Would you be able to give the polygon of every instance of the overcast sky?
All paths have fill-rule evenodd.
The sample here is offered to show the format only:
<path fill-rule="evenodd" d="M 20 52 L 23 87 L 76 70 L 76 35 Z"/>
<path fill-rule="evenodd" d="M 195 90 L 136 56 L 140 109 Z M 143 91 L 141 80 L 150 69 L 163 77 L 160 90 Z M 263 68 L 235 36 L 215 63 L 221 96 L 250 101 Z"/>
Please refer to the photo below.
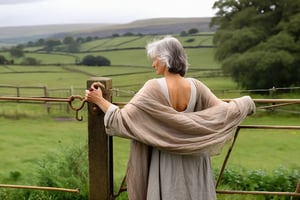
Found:
<path fill-rule="evenodd" d="M 50 24 L 73 23 L 127 23 L 135 20 L 142 19 L 166 17 L 212 17 L 216 11 L 212 9 L 213 3 L 217 0 L 135 0 L 57 0 L 0 0 L 0 26 L 14 26 L 33 25 Z"/>

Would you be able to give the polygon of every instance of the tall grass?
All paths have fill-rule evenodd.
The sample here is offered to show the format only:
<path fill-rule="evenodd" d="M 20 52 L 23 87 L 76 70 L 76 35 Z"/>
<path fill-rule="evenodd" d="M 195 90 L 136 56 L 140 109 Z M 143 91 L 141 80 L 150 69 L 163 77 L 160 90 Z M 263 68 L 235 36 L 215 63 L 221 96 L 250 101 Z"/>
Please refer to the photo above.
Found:
<path fill-rule="evenodd" d="M 44 200 L 48 199 L 65 200 L 77 199 L 88 200 L 88 179 L 87 146 L 85 142 L 61 148 L 60 151 L 46 154 L 37 161 L 34 166 L 35 173 L 25 179 L 21 177 L 21 172 L 17 171 L 11 171 L 8 176 L 4 181 L 11 183 L 18 183 L 22 178 L 23 183 L 29 185 L 37 185 L 75 189 L 80 188 L 80 194 L 31 190 L 0 189 L 0 199 L 3 200 L 28 199 L 26 200 L 40 199 Z M 255 170 L 243 167 L 237 168 L 226 168 L 221 180 L 218 190 L 229 189 L 251 191 L 255 190 L 262 191 L 288 191 L 292 192 L 295 188 L 297 182 L 300 178 L 300 173 L 298 169 L 281 167 L 272 171 L 268 171 L 259 169 Z M 115 194 L 117 191 L 125 174 L 126 164 L 128 157 L 129 144 L 127 140 L 115 138 L 114 143 L 114 152 Z M 226 200 L 229 199 L 235 200 L 239 199 L 252 200 L 275 199 L 288 200 L 290 197 L 280 197 L 265 195 L 266 196 L 242 195 L 237 195 L 231 196 L 218 194 L 218 199 Z M 127 200 L 126 191 L 117 198 L 119 200 Z M 218 168 L 214 169 L 216 176 L 218 173 Z"/>

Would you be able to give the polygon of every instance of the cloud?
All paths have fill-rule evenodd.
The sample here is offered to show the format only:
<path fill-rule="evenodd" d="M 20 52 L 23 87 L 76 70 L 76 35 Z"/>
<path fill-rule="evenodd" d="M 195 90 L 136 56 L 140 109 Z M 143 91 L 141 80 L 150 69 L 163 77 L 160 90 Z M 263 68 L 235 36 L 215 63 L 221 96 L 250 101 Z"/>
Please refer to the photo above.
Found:
<path fill-rule="evenodd" d="M 181 0 L 148 0 L 144 1 L 138 0 L 108 0 L 104 1 L 98 0 L 0 0 L 0 27 L 9 26 L 15 26 L 57 24 L 84 23 L 127 23 L 135 20 L 151 18 L 172 17 L 206 17 L 213 16 L 213 12 L 211 8 L 215 0 L 206 0 L 201 1 L 200 6 L 195 6 L 195 0 L 185 0 L 183 5 Z"/>
<path fill-rule="evenodd" d="M 17 4 L 31 3 L 32 2 L 45 1 L 43 0 L 0 0 L 0 5 L 4 5 Z"/>

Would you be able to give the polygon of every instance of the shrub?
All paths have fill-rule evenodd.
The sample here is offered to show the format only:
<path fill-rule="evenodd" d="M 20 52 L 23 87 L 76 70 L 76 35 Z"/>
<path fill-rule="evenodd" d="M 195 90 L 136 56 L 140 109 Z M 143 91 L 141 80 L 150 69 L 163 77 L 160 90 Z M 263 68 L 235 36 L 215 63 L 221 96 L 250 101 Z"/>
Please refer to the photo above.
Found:
<path fill-rule="evenodd" d="M 186 31 L 182 31 L 180 34 L 180 36 L 185 37 L 183 36 L 188 36 L 189 35 Z"/>
<path fill-rule="evenodd" d="M 196 28 L 193 28 L 188 30 L 188 34 L 192 35 L 197 33 L 200 31 Z"/>
<path fill-rule="evenodd" d="M 4 56 L 0 55 L 0 64 L 7 64 L 8 62 L 6 58 Z"/>
<path fill-rule="evenodd" d="M 31 57 L 27 57 L 25 58 L 24 58 L 22 62 L 21 63 L 21 64 L 26 65 L 39 65 L 40 63 L 41 62 L 36 59 Z"/>
<path fill-rule="evenodd" d="M 109 60 L 106 58 L 102 56 L 98 56 L 88 55 L 84 57 L 81 63 L 82 65 L 93 66 L 110 66 L 110 60 Z"/>
<path fill-rule="evenodd" d="M 21 199 L 28 200 L 37 200 L 35 199 L 44 200 L 88 200 L 88 183 L 87 146 L 86 144 L 68 148 L 61 152 L 56 154 L 49 154 L 42 160 L 38 163 L 36 176 L 27 181 L 29 185 L 36 185 L 49 187 L 68 188 L 74 189 L 75 188 L 80 188 L 80 194 L 64 192 L 47 191 L 37 190 L 12 190 L 14 189 L 1 190 L 0 195 L 0 200 L 17 200 Z M 19 178 L 20 174 L 16 172 L 9 173 L 12 180 Z"/>
<path fill-rule="evenodd" d="M 300 179 L 300 171 L 297 169 L 288 170 L 288 169 L 282 167 L 275 170 L 270 174 L 265 171 L 260 169 L 256 170 L 246 170 L 244 169 L 238 170 L 231 168 L 225 169 L 222 177 L 220 186 L 225 187 L 225 186 L 233 190 L 256 191 L 265 191 L 288 192 L 294 192 L 297 184 Z M 266 200 L 273 199 L 289 200 L 291 198 L 288 196 L 280 196 L 282 197 L 272 196 L 269 195 L 264 197 Z M 298 197 L 293 199 L 299 199 Z"/>
<path fill-rule="evenodd" d="M 186 41 L 187 43 L 191 43 L 195 41 L 195 39 L 193 38 L 188 39 Z"/>
<path fill-rule="evenodd" d="M 20 47 L 12 47 L 9 52 L 10 52 L 10 54 L 11 56 L 19 58 L 24 56 L 24 53 L 22 48 Z"/>

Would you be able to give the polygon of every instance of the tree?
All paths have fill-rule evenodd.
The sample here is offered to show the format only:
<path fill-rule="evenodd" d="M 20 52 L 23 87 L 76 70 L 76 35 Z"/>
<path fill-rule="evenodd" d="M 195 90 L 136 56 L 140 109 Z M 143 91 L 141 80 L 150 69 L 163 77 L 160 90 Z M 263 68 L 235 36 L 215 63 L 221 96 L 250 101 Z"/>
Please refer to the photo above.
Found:
<path fill-rule="evenodd" d="M 230 74 L 239 85 L 247 89 L 259 88 L 284 87 L 294 85 L 300 82 L 300 1 L 288 0 L 219 0 L 214 3 L 214 8 L 218 10 L 210 25 L 218 27 L 214 37 L 214 43 L 217 47 L 215 57 L 221 64 L 224 72 Z"/>
<path fill-rule="evenodd" d="M 80 37 L 78 37 L 77 39 L 76 37 L 76 42 L 80 44 L 84 42 L 84 38 Z"/>
<path fill-rule="evenodd" d="M 35 45 L 37 46 L 41 46 L 45 45 L 45 40 L 43 38 L 39 38 L 41 39 L 37 40 Z"/>
<path fill-rule="evenodd" d="M 87 37 L 86 38 L 86 42 L 89 42 L 93 40 L 94 39 L 90 36 L 89 36 Z"/>
<path fill-rule="evenodd" d="M 196 28 L 192 28 L 188 30 L 188 34 L 192 35 L 197 33 L 200 31 Z"/>
<path fill-rule="evenodd" d="M 81 63 L 81 64 L 89 66 L 110 66 L 110 60 L 109 60 L 106 58 L 102 56 L 98 56 L 88 55 L 84 57 Z"/>
<path fill-rule="evenodd" d="M 188 33 L 186 31 L 182 31 L 180 34 L 180 36 L 185 37 L 183 36 L 188 36 Z"/>
<path fill-rule="evenodd" d="M 134 36 L 134 33 L 130 32 L 127 32 L 122 35 L 124 36 Z"/>
<path fill-rule="evenodd" d="M 48 52 L 53 50 L 54 46 L 56 46 L 61 45 L 61 41 L 59 40 L 50 39 L 46 41 L 45 44 L 46 45 L 45 50 Z"/>
<path fill-rule="evenodd" d="M 75 41 L 74 42 L 67 45 L 67 51 L 72 52 L 70 53 L 75 53 L 80 51 L 80 43 L 79 43 Z"/>
<path fill-rule="evenodd" d="M 4 56 L 0 55 L 0 65 L 3 64 L 7 64 L 8 62 L 6 58 Z"/>
<path fill-rule="evenodd" d="M 117 33 L 114 33 L 113 35 L 112 33 L 112 37 L 117 37 L 121 36 Z"/>
<path fill-rule="evenodd" d="M 26 65 L 36 65 L 41 64 L 39 63 L 41 62 L 36 59 L 31 57 L 28 57 L 24 58 L 22 62 L 21 63 L 21 64 Z"/>
<path fill-rule="evenodd" d="M 24 55 L 23 49 L 19 47 L 13 47 L 9 50 L 11 51 L 9 51 L 11 56 L 19 58 L 19 57 L 23 57 Z"/>
<path fill-rule="evenodd" d="M 34 46 L 34 42 L 30 41 L 28 41 L 26 46 L 29 47 L 33 47 Z"/>
<path fill-rule="evenodd" d="M 74 38 L 70 36 L 66 36 L 63 40 L 63 44 L 67 44 L 67 45 L 71 44 L 75 42 Z"/>

